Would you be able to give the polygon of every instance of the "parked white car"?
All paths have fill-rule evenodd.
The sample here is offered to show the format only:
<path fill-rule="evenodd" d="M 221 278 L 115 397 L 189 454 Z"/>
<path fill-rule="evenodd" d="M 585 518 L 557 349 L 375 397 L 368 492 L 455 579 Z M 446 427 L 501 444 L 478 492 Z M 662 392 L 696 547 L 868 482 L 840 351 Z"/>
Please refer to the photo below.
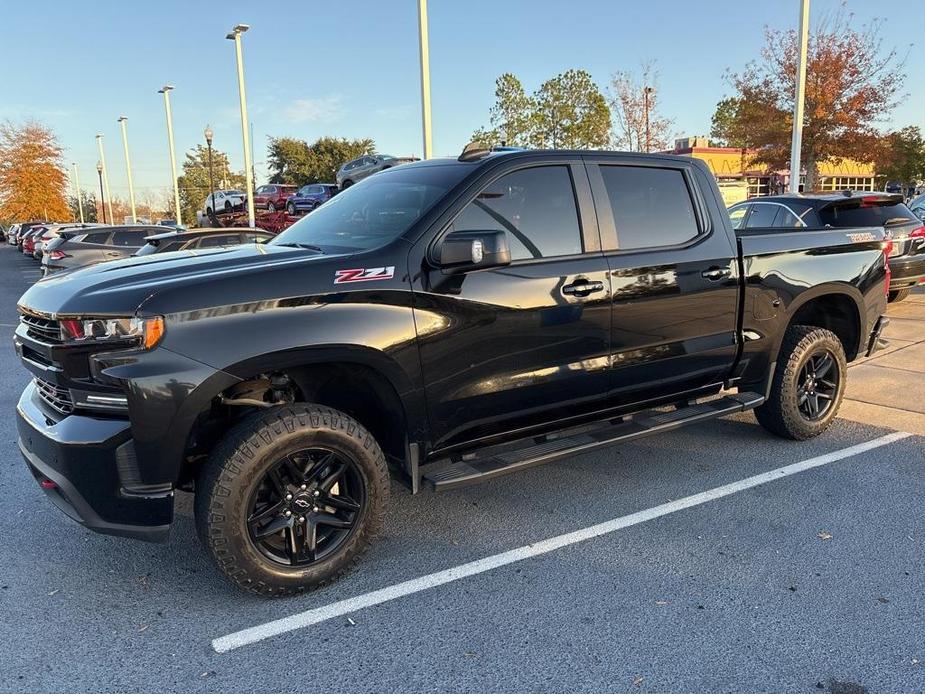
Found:
<path fill-rule="evenodd" d="M 216 213 L 229 212 L 243 207 L 246 199 L 245 193 L 238 190 L 217 190 L 207 197 L 203 204 L 204 213 L 208 216 L 214 211 Z"/>

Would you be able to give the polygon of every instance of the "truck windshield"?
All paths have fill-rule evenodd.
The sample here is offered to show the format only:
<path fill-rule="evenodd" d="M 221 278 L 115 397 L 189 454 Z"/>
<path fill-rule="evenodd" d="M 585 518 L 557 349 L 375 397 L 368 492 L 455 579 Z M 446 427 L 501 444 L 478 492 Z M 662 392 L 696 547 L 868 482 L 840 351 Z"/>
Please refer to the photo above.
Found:
<path fill-rule="evenodd" d="M 343 252 L 367 250 L 381 246 L 400 236 L 428 211 L 434 204 L 471 171 L 470 167 L 451 164 L 443 164 L 386 170 L 369 177 L 341 192 L 294 224 L 269 243 L 276 245 L 309 246 L 318 248 L 324 252 Z"/>

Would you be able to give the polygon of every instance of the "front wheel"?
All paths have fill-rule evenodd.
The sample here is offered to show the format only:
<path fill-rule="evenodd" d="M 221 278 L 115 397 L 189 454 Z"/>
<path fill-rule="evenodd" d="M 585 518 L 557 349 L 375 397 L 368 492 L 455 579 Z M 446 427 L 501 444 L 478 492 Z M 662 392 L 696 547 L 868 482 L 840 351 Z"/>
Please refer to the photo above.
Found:
<path fill-rule="evenodd" d="M 892 303 L 901 301 L 907 298 L 911 290 L 908 288 L 904 289 L 896 290 L 889 291 L 888 296 L 888 302 Z"/>
<path fill-rule="evenodd" d="M 287 212 L 289 216 L 296 216 L 297 212 L 297 210 L 294 204 L 290 202 L 287 206 Z"/>
<path fill-rule="evenodd" d="M 198 535 L 221 571 L 236 585 L 262 595 L 292 595 L 340 577 L 355 566 L 382 525 L 389 492 L 389 480 L 384 454 L 370 433 L 355 420 L 336 410 L 308 403 L 271 408 L 241 422 L 217 447 L 202 470 L 197 486 L 195 505 Z"/>
<path fill-rule="evenodd" d="M 817 436 L 827 429 L 835 417 L 844 394 L 847 375 L 847 364 L 842 343 L 834 333 L 826 329 L 810 326 L 795 325 L 787 329 L 779 355 L 768 400 L 755 410 L 756 419 L 766 429 L 784 438 L 803 440 Z"/>
<path fill-rule="evenodd" d="M 276 208 L 273 202 L 271 201 L 269 202 L 268 202 L 266 206 L 266 210 L 269 212 L 275 212 Z"/>

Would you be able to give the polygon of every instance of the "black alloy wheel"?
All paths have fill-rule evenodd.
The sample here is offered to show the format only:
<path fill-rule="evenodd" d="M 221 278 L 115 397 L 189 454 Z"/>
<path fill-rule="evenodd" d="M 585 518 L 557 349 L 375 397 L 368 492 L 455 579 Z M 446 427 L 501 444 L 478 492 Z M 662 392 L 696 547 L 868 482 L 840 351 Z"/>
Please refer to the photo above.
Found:
<path fill-rule="evenodd" d="M 356 529 L 366 503 L 366 492 L 363 476 L 355 462 L 347 456 L 325 447 L 311 447 L 289 454 L 269 467 L 252 494 L 248 506 L 247 524 L 249 539 L 260 553 L 271 561 L 286 567 L 306 567 L 335 553 L 345 544 Z"/>
<path fill-rule="evenodd" d="M 840 378 L 838 369 L 834 368 L 836 364 L 835 356 L 826 350 L 822 350 L 809 358 L 801 370 L 798 388 L 798 408 L 802 415 L 809 421 L 815 421 L 825 418 L 836 399 L 838 392 Z"/>

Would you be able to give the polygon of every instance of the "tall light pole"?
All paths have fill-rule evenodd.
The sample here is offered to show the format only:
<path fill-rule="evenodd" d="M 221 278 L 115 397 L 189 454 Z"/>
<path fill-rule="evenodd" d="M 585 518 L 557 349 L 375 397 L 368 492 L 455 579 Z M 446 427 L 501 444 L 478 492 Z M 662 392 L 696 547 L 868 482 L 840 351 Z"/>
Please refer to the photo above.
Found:
<path fill-rule="evenodd" d="M 235 46 L 239 92 L 244 156 L 248 218 L 250 227 L 255 227 L 255 218 L 252 167 L 246 97 L 241 39 L 241 35 L 249 29 L 249 25 L 243 24 L 238 24 L 226 35 L 227 39 L 234 41 Z"/>
<path fill-rule="evenodd" d="M 210 191 L 208 197 L 212 207 L 213 214 L 216 212 L 214 194 L 215 191 L 213 173 L 212 143 L 213 137 L 213 132 L 209 125 L 207 125 L 204 134 L 207 143 L 208 155 L 209 181 Z"/>
<path fill-rule="evenodd" d="M 100 210 L 102 214 L 103 224 L 107 223 L 106 216 L 106 211 L 105 207 L 106 203 L 106 197 L 104 193 L 103 178 L 103 172 L 104 168 L 102 162 L 98 161 L 96 168 L 98 173 L 100 192 Z M 111 222 L 111 216 L 110 218 L 110 224 Z"/>
<path fill-rule="evenodd" d="M 109 219 L 111 224 L 114 224 L 111 190 L 109 184 L 104 152 L 102 142 L 103 138 L 103 134 L 97 134 L 96 137 L 100 156 L 99 165 L 103 182 L 105 186 L 106 193 L 104 200 L 108 203 Z"/>
<path fill-rule="evenodd" d="M 650 129 L 650 94 L 654 91 L 652 87 L 648 86 L 644 86 L 644 107 L 645 129 L 645 152 L 649 153 L 651 148 Z"/>
<path fill-rule="evenodd" d="M 81 224 L 85 223 L 85 219 L 82 201 L 82 193 L 80 187 L 78 166 L 76 162 L 72 163 L 75 176 L 75 181 L 76 193 Z"/>
<path fill-rule="evenodd" d="M 129 152 L 127 137 L 127 117 L 121 115 L 118 120 L 121 126 L 121 129 L 129 190 L 130 202 L 133 224 L 138 224 L 137 218 L 135 198 Z"/>
<path fill-rule="evenodd" d="M 167 126 L 168 141 L 175 209 L 175 218 L 178 225 L 182 225 L 180 202 L 175 151 L 171 108 L 169 96 L 169 92 L 175 88 L 171 85 L 164 85 L 158 92 L 164 94 Z"/>
<path fill-rule="evenodd" d="M 428 159 L 432 157 L 431 104 L 430 85 L 429 50 L 427 8 L 427 0 L 418 0 L 419 38 L 420 45 L 422 117 L 423 137 L 423 159 Z"/>
<path fill-rule="evenodd" d="M 801 0 L 801 11 L 799 25 L 799 49 L 793 122 L 792 145 L 790 167 L 790 192 L 795 193 L 799 192 L 801 165 L 801 153 L 804 112 L 805 88 L 807 65 L 807 57 L 809 22 L 810 0 Z"/>

